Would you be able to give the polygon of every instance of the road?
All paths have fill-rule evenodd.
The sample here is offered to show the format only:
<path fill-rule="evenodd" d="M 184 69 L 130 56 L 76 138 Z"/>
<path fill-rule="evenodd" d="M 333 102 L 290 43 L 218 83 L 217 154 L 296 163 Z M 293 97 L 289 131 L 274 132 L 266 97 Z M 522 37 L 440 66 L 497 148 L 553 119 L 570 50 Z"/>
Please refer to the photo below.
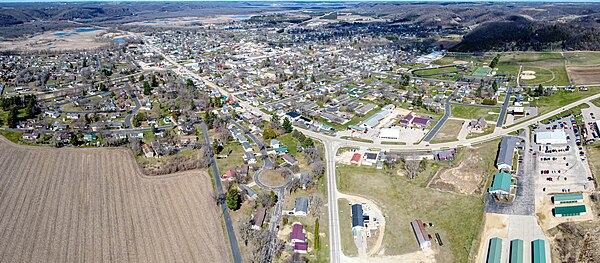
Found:
<path fill-rule="evenodd" d="M 132 100 L 133 100 L 135 104 L 135 108 L 126 116 L 124 121 L 126 126 L 126 127 L 131 128 L 133 127 L 131 121 L 132 117 L 138 112 L 141 107 L 141 104 L 134 91 L 129 91 L 130 96 Z"/>
<path fill-rule="evenodd" d="M 423 141 L 427 142 L 431 141 L 444 124 L 451 114 L 451 104 L 450 102 L 452 98 L 456 93 L 458 90 L 458 88 L 455 88 L 455 89 L 451 95 L 446 98 L 444 106 L 445 107 L 445 111 L 444 115 L 436 124 L 423 140 Z"/>
<path fill-rule="evenodd" d="M 212 149 L 209 135 L 205 123 L 201 121 L 200 125 L 201 125 L 206 143 L 208 145 L 209 153 L 211 161 L 211 166 L 215 184 L 219 198 L 219 206 L 221 207 L 224 220 L 231 249 L 233 257 L 233 261 L 237 263 L 241 263 L 242 259 L 240 251 L 235 234 L 233 227 L 232 222 L 227 205 L 225 201 L 225 196 L 223 190 L 217 165 Z"/>
<path fill-rule="evenodd" d="M 496 127 L 499 128 L 503 126 L 506 116 L 510 102 L 510 95 L 512 91 L 512 87 L 509 87 L 503 104 L 501 110 L 500 115 L 497 122 Z"/>

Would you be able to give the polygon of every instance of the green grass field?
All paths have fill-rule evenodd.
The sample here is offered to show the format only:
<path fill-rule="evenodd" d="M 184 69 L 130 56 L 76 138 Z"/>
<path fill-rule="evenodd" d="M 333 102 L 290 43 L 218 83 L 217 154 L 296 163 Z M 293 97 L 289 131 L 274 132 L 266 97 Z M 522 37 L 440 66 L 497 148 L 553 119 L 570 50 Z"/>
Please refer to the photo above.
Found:
<path fill-rule="evenodd" d="M 481 77 L 485 77 L 493 70 L 490 68 L 484 67 L 480 67 L 475 70 L 472 75 L 474 76 Z"/>
<path fill-rule="evenodd" d="M 484 115 L 487 121 L 497 121 L 500 112 L 500 108 L 485 108 L 468 106 L 453 105 L 451 108 L 451 116 L 453 117 L 467 119 L 471 120 L 476 119 Z M 499 114 L 490 114 L 490 112 L 495 113 Z"/>
<path fill-rule="evenodd" d="M 461 71 L 458 68 L 453 66 L 452 66 L 447 67 L 431 68 L 420 69 L 413 71 L 414 75 L 422 77 L 435 76 L 450 74 L 455 75 Z"/>
<path fill-rule="evenodd" d="M 344 199 L 338 199 L 338 208 L 340 225 L 342 248 L 344 255 L 353 257 L 358 256 L 358 250 L 354 242 L 351 217 L 352 213 L 348 200 Z"/>
<path fill-rule="evenodd" d="M 539 115 L 541 115 L 574 102 L 598 93 L 600 91 L 600 87 L 588 87 L 588 91 L 575 91 L 571 92 L 565 91 L 559 91 L 555 93 L 551 96 L 545 97 L 540 97 L 540 100 L 534 101 L 535 105 L 539 107 Z"/>
<path fill-rule="evenodd" d="M 383 244 L 386 254 L 397 255 L 413 252 L 419 249 L 410 226 L 410 221 L 418 218 L 426 222 L 434 222 L 436 226 L 429 231 L 433 233 L 439 232 L 445 244 L 442 248 L 434 245 L 434 249 L 439 250 L 436 256 L 438 262 L 467 262 L 472 249 L 472 244 L 478 237 L 482 221 L 484 203 L 481 196 L 472 196 L 462 195 L 426 188 L 427 183 L 439 168 L 438 164 L 429 164 L 426 170 L 414 180 L 410 180 L 403 176 L 396 175 L 395 171 L 377 170 L 373 167 L 339 165 L 337 172 L 337 184 L 341 192 L 363 196 L 372 200 L 380 206 L 386 218 L 386 225 Z M 342 225 L 341 227 L 351 227 Z"/>
<path fill-rule="evenodd" d="M 498 69 L 497 74 L 504 74 L 510 76 L 517 76 L 520 66 L 523 66 L 523 70 L 531 70 L 536 72 L 536 78 L 532 80 L 521 80 L 520 85 L 527 85 L 536 86 L 540 84 L 545 85 L 555 85 L 564 86 L 570 84 L 565 67 L 566 60 L 561 54 L 556 52 L 544 53 L 529 53 L 517 52 L 519 53 L 506 54 L 502 54 L 499 62 L 497 66 Z"/>
<path fill-rule="evenodd" d="M 567 65 L 572 66 L 581 66 L 596 65 L 600 65 L 600 52 L 565 52 L 564 54 L 565 58 L 567 61 Z"/>

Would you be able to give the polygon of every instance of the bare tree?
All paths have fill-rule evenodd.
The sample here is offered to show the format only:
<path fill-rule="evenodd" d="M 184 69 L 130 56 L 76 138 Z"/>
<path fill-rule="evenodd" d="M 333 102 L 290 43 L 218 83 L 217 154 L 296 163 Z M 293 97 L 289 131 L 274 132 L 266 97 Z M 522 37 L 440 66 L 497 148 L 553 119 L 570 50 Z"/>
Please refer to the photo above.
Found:
<path fill-rule="evenodd" d="M 308 207 L 312 210 L 310 211 L 314 216 L 318 216 L 320 213 L 321 208 L 323 205 L 323 201 L 319 194 L 311 194 L 309 197 L 310 206 Z"/>
<path fill-rule="evenodd" d="M 406 174 L 409 179 L 413 179 L 417 177 L 422 171 L 420 163 L 420 161 L 416 160 L 405 160 L 404 165 L 405 163 L 404 167 Z"/>
<path fill-rule="evenodd" d="M 315 161 L 317 162 L 313 162 L 310 166 L 310 170 L 311 174 L 314 178 L 318 179 L 323 175 L 325 168 L 324 163 L 321 161 Z"/>

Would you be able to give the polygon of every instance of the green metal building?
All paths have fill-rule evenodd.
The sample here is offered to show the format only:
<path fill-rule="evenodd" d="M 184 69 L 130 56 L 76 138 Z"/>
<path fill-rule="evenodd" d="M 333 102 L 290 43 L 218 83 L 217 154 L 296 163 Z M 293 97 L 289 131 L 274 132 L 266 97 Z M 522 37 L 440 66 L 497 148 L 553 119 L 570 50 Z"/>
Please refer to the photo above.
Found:
<path fill-rule="evenodd" d="M 546 263 L 545 242 L 546 241 L 538 239 L 533 241 L 532 242 L 532 262 L 535 263 Z"/>
<path fill-rule="evenodd" d="M 559 204 L 578 203 L 583 203 L 583 194 L 581 193 L 572 193 L 568 194 L 557 194 L 552 197 L 554 205 L 555 204 Z"/>
<path fill-rule="evenodd" d="M 555 217 L 572 216 L 574 216 L 585 215 L 587 211 L 585 205 L 579 205 L 575 206 L 556 207 L 553 209 L 553 213 Z"/>
<path fill-rule="evenodd" d="M 502 239 L 496 237 L 490 239 L 489 244 L 487 260 L 486 262 L 489 263 L 499 263 L 501 262 L 502 244 Z"/>
<path fill-rule="evenodd" d="M 509 262 L 512 263 L 523 263 L 523 252 L 524 244 L 523 240 L 519 239 L 515 239 L 510 242 L 510 257 Z"/>

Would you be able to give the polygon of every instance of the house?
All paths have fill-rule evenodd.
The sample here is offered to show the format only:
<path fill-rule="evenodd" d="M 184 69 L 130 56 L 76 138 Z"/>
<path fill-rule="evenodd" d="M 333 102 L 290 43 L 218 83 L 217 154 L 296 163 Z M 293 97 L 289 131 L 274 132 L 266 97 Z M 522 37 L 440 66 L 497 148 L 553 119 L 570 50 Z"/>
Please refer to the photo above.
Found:
<path fill-rule="evenodd" d="M 83 134 L 83 136 L 84 140 L 89 141 L 93 141 L 98 139 L 96 134 L 90 133 L 87 133 Z"/>
<path fill-rule="evenodd" d="M 296 207 L 295 205 L 294 215 L 299 216 L 306 216 L 308 213 L 308 205 L 309 205 L 307 197 L 299 197 L 297 198 L 296 199 Z"/>
<path fill-rule="evenodd" d="M 146 144 L 143 144 L 142 147 L 143 152 L 146 158 L 150 158 L 154 157 L 154 152 L 150 146 Z"/>
<path fill-rule="evenodd" d="M 76 120 L 79 119 L 79 114 L 75 113 L 67 113 L 67 118 L 70 119 Z"/>
<path fill-rule="evenodd" d="M 298 162 L 295 157 L 288 153 L 287 153 L 282 157 L 285 162 L 290 165 L 297 165 L 298 163 Z"/>
<path fill-rule="evenodd" d="M 263 224 L 266 217 L 266 208 L 265 208 L 262 207 L 257 209 L 252 213 L 250 222 L 251 226 L 251 228 L 255 230 L 259 230 L 261 229 Z"/>
<path fill-rule="evenodd" d="M 290 241 L 293 245 L 294 244 L 297 242 L 305 242 L 305 235 L 303 232 L 303 226 L 300 224 L 294 224 L 292 228 L 292 232 L 290 234 Z"/>
<path fill-rule="evenodd" d="M 255 156 L 254 153 L 250 152 L 245 152 L 244 156 L 242 157 L 244 162 L 248 164 L 255 164 L 257 161 Z"/>
<path fill-rule="evenodd" d="M 244 193 L 246 195 L 249 200 L 255 200 L 258 196 L 256 192 L 251 188 L 244 184 L 240 184 L 238 187 L 240 191 Z"/>
<path fill-rule="evenodd" d="M 57 112 L 49 110 L 46 110 L 45 113 L 45 115 L 47 115 L 52 118 L 59 118 L 61 114 Z"/>
<path fill-rule="evenodd" d="M 480 117 L 477 120 L 473 120 L 469 122 L 468 127 L 469 128 L 472 130 L 478 131 L 482 131 L 486 127 L 487 123 L 484 117 L 482 117 L 484 116 Z"/>
<path fill-rule="evenodd" d="M 492 194 L 499 199 L 509 200 L 510 196 L 515 194 L 516 184 L 513 180 L 512 175 L 502 170 L 497 173 L 494 177 L 491 187 L 488 188 L 488 193 Z"/>
<path fill-rule="evenodd" d="M 431 242 L 429 238 L 429 235 L 426 230 L 421 220 L 417 219 L 410 223 L 418 243 L 420 249 L 422 250 L 426 248 L 431 247 Z"/>
<path fill-rule="evenodd" d="M 305 240 L 305 235 L 303 232 L 303 226 L 300 224 L 294 224 L 292 230 L 290 234 L 290 241 L 292 244 L 294 248 L 294 252 L 296 253 L 300 253 L 304 254 L 307 253 L 308 245 L 308 244 Z"/>
<path fill-rule="evenodd" d="M 443 161 L 447 161 L 452 160 L 454 159 L 454 155 L 456 151 L 454 150 L 444 150 L 446 151 L 442 151 L 438 152 L 436 156 L 437 156 L 438 160 Z"/>
<path fill-rule="evenodd" d="M 496 162 L 496 167 L 500 170 L 512 171 L 514 152 L 516 151 L 516 147 L 519 141 L 519 137 L 508 136 L 504 136 L 501 142 Z"/>
<path fill-rule="evenodd" d="M 377 160 L 378 154 L 376 153 L 372 153 L 366 152 L 363 157 L 363 161 L 362 164 L 366 165 L 370 165 L 374 164 Z"/>
<path fill-rule="evenodd" d="M 251 145 L 247 142 L 243 142 L 242 145 L 242 146 L 246 152 L 253 152 L 253 149 Z"/>
<path fill-rule="evenodd" d="M 284 118 L 288 118 L 291 122 L 294 122 L 299 120 L 301 116 L 299 113 L 295 112 L 290 112 L 286 113 Z"/>
<path fill-rule="evenodd" d="M 275 151 L 278 155 L 282 155 L 288 152 L 288 147 L 284 146 L 280 147 L 274 149 Z"/>
<path fill-rule="evenodd" d="M 232 170 L 230 169 L 226 171 L 221 177 L 222 180 L 233 180 L 237 174 L 236 170 Z"/>
<path fill-rule="evenodd" d="M 193 135 L 182 135 L 184 136 L 180 136 L 180 142 L 181 144 L 185 144 L 196 143 L 198 139 L 198 137 Z"/>
<path fill-rule="evenodd" d="M 36 132 L 32 133 L 23 133 L 22 138 L 26 140 L 37 140 L 39 137 L 39 133 L 35 133 Z"/>
<path fill-rule="evenodd" d="M 350 164 L 358 164 L 360 163 L 361 155 L 358 153 L 354 153 L 352 157 L 350 162 L 352 163 Z"/>
<path fill-rule="evenodd" d="M 306 187 L 306 186 L 309 181 L 310 181 L 310 177 L 308 173 L 309 172 L 302 172 L 294 174 L 294 178 L 298 180 L 299 180 L 300 184 L 305 191 Z"/>
<path fill-rule="evenodd" d="M 271 148 L 276 149 L 274 148 L 279 148 L 280 146 L 280 142 L 278 140 L 274 139 L 273 138 L 270 142 L 270 144 Z"/>

